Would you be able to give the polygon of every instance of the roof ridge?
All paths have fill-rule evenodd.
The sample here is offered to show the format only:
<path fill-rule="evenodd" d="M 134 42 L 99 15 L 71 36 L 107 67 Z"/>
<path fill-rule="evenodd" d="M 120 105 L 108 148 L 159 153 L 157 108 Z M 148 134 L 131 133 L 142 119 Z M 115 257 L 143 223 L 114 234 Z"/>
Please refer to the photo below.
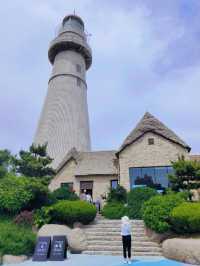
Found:
<path fill-rule="evenodd" d="M 182 139 L 177 136 L 175 132 L 170 129 L 163 123 L 149 112 L 146 112 L 142 118 L 136 125 L 136 126 L 130 133 L 126 138 L 123 143 L 119 149 L 118 153 L 122 151 L 125 147 L 131 144 L 148 132 L 152 132 L 165 138 L 185 148 L 189 151 L 191 149 Z"/>

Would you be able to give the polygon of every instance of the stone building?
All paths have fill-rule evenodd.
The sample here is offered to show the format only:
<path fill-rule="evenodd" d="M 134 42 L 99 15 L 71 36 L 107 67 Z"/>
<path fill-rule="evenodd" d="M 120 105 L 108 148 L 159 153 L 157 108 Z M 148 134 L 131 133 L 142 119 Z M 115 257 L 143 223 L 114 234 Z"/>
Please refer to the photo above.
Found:
<path fill-rule="evenodd" d="M 87 34 L 85 33 L 83 20 L 74 14 L 66 16 L 63 20 L 59 31 L 56 37 L 50 44 L 48 54 L 49 60 L 53 66 L 52 72 L 48 84 L 48 91 L 38 125 L 34 141 L 35 144 L 42 144 L 47 143 L 47 152 L 54 160 L 52 166 L 56 169 L 57 173 L 50 185 L 50 189 L 54 190 L 62 186 L 70 186 L 79 194 L 84 190 L 91 194 L 94 200 L 101 196 L 105 195 L 110 187 L 116 187 L 118 183 L 123 186 L 128 190 L 137 186 L 149 185 L 154 186 L 158 189 L 169 186 L 167 175 L 172 172 L 171 163 L 182 155 L 189 159 L 190 147 L 183 141 L 179 137 L 156 118 L 149 113 L 146 113 L 138 124 L 124 141 L 120 148 L 114 151 L 91 151 L 88 110 L 87 101 L 87 93 L 86 72 L 92 64 L 92 52 L 87 41 Z"/>
<path fill-rule="evenodd" d="M 149 113 L 145 113 L 143 117 L 133 130 L 124 141 L 120 148 L 115 151 L 79 152 L 74 148 L 70 151 L 58 167 L 56 176 L 52 181 L 49 188 L 53 190 L 62 186 L 69 185 L 79 194 L 84 190 L 90 193 L 95 201 L 100 196 L 104 196 L 110 187 L 114 187 L 118 184 L 122 185 L 128 190 L 137 186 L 146 185 L 153 185 L 158 189 L 162 189 L 169 186 L 168 174 L 172 173 L 171 163 L 179 158 L 178 157 L 183 155 L 186 159 L 190 159 L 190 147 L 171 130 Z"/>

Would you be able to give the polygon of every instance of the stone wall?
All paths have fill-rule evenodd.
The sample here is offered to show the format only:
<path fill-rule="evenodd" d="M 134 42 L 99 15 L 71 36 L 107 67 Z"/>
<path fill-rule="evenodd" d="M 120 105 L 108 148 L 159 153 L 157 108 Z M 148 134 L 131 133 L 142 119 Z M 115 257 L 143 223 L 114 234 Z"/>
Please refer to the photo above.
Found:
<path fill-rule="evenodd" d="M 79 187 L 74 175 L 75 174 L 76 164 L 76 163 L 72 158 L 62 169 L 55 177 L 51 182 L 49 186 L 49 188 L 51 191 L 55 190 L 60 187 L 61 183 L 72 182 L 73 182 L 75 191 L 79 191 Z"/>
<path fill-rule="evenodd" d="M 117 179 L 117 176 L 112 175 L 108 176 L 100 175 L 92 175 L 94 176 L 76 177 L 76 179 L 79 185 L 79 190 L 80 188 L 80 181 L 93 181 L 93 199 L 94 201 L 103 194 L 107 193 L 111 185 L 111 180 L 113 180 Z"/>
<path fill-rule="evenodd" d="M 189 160 L 189 154 L 187 150 L 180 146 L 162 137 L 152 133 L 146 133 L 145 135 L 132 144 L 128 146 L 122 151 L 121 151 L 119 155 L 120 175 L 120 184 L 129 190 L 130 189 L 129 174 L 129 167 L 138 167 L 159 166 L 166 166 L 171 165 L 171 161 L 177 160 L 178 156 L 183 155 Z M 154 145 L 148 145 L 148 138 L 154 138 Z"/>
<path fill-rule="evenodd" d="M 72 158 L 55 177 L 52 181 L 49 186 L 49 189 L 52 191 L 60 187 L 61 183 L 72 182 L 73 182 L 75 192 L 79 195 L 80 193 L 80 181 L 93 181 L 93 200 L 95 200 L 101 195 L 106 193 L 110 187 L 111 183 L 110 184 L 111 180 L 113 180 L 117 179 L 117 175 L 101 175 L 83 176 L 75 177 L 76 164 L 74 160 Z"/>

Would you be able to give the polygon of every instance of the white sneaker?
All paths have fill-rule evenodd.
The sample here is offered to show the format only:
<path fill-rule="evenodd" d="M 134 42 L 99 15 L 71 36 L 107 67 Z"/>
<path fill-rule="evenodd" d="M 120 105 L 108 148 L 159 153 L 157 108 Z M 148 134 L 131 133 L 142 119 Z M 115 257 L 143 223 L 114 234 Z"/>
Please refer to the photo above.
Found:
<path fill-rule="evenodd" d="M 127 264 L 129 262 L 126 260 L 124 260 L 124 264 Z"/>
<path fill-rule="evenodd" d="M 128 262 L 128 264 L 131 264 L 132 263 L 130 259 Z"/>

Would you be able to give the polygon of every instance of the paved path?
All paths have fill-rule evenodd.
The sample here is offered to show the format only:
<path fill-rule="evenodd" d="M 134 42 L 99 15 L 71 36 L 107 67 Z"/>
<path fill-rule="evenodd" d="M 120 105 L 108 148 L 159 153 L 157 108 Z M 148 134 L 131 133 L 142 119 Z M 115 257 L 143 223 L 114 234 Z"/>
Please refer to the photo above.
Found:
<path fill-rule="evenodd" d="M 110 256 L 88 255 L 70 255 L 68 259 L 62 262 L 49 262 L 51 261 L 43 262 L 33 262 L 30 260 L 20 264 L 9 264 L 9 266 L 116 266 L 129 265 L 127 264 L 123 264 L 122 261 L 122 257 L 116 256 Z M 132 265 L 145 266 L 185 266 L 189 264 L 184 264 L 177 262 L 168 260 L 161 257 L 147 258 L 135 257 L 135 259 L 132 264 Z"/>

